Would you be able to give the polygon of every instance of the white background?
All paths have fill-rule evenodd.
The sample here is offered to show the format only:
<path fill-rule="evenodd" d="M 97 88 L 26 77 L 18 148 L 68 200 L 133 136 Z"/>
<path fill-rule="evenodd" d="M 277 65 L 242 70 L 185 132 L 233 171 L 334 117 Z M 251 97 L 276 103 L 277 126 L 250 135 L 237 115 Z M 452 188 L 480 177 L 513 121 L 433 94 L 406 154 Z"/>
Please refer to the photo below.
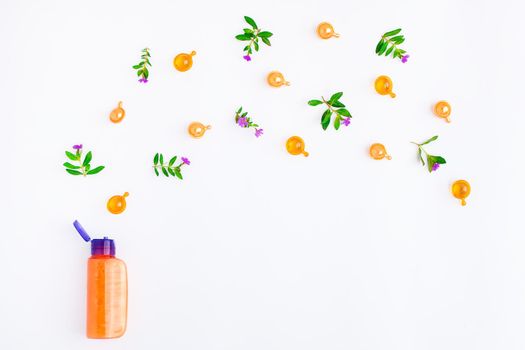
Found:
<path fill-rule="evenodd" d="M 0 5 L 2 53 L 0 59 L 1 132 L 0 349 L 264 349 L 525 349 L 525 239 L 522 225 L 524 186 L 524 85 L 523 6 L 521 1 L 209 1 L 2 1 Z M 89 249 L 70 225 L 77 218 L 93 236 L 109 235 L 116 240 L 118 256 L 127 262 L 129 271 L 129 320 L 126 336 L 117 340 L 89 340 L 85 338 L 85 272 Z M 354 116 L 351 127 L 324 132 L 319 125 L 322 109 L 308 106 L 307 100 L 344 90 L 342 100 Z M 242 59 L 242 43 L 233 38 L 245 26 L 242 15 L 251 15 L 261 27 L 274 32 L 272 48 L 262 47 L 249 64 Z M 79 142 L 94 153 L 93 165 L 107 165 L 103 173 L 87 178 L 70 176 L 63 171 L 64 151 Z M 373 54 L 381 33 L 402 26 L 411 60 L 405 64 Z M 156 152 L 189 156 L 193 164 L 184 169 L 185 181 L 155 177 L 150 165 Z M 417 162 L 416 147 L 408 142 L 421 141 L 436 134 L 441 137 L 427 149 L 447 159 L 447 164 L 431 175 Z M 233 113 L 241 104 L 266 131 L 260 140 L 234 124 Z M 138 62 L 143 47 L 152 49 L 150 84 L 140 85 L 131 66 Z M 310 158 L 292 157 L 285 152 L 284 141 L 295 133 L 305 139 Z M 466 208 L 450 195 L 450 183 L 462 177 L 473 185 Z M 128 209 L 119 217 L 106 212 L 106 199 L 129 190 Z M 381 73 L 392 77 L 397 99 L 376 95 L 372 82 Z M 171 63 L 175 54 L 197 50 L 193 68 L 184 74 L 174 70 Z M 432 116 L 431 106 L 441 98 L 452 102 L 452 124 Z M 293 86 L 274 90 L 265 84 L 265 75 L 278 68 Z M 214 126 L 201 140 L 190 139 L 185 130 L 194 119 Z M 324 41 L 314 35 L 317 23 L 330 21 L 342 38 Z M 370 143 L 383 142 L 394 160 L 374 161 L 367 154 Z M 121 99 L 128 114 L 120 125 L 109 123 L 108 114 Z"/>

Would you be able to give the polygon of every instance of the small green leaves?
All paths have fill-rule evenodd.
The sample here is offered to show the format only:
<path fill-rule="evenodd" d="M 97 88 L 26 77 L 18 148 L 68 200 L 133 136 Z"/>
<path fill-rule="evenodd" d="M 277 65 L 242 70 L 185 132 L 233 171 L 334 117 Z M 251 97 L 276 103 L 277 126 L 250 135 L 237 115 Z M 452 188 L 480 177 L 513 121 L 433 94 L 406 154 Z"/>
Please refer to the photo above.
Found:
<path fill-rule="evenodd" d="M 445 158 L 438 156 L 432 155 L 427 153 L 423 147 L 423 146 L 428 144 L 438 139 L 437 135 L 430 138 L 422 143 L 418 143 L 412 142 L 414 144 L 418 146 L 418 157 L 424 167 L 425 163 L 423 156 L 423 152 L 425 155 L 427 160 L 426 165 L 429 172 L 436 171 L 442 164 L 446 164 Z"/>
<path fill-rule="evenodd" d="M 253 51 L 257 52 L 260 50 L 260 46 L 259 39 L 267 46 L 271 46 L 270 38 L 274 34 L 268 31 L 263 31 L 257 27 L 257 25 L 254 20 L 250 17 L 244 16 L 245 21 L 253 28 L 244 28 L 242 33 L 235 36 L 236 39 L 242 41 L 248 41 L 248 43 L 243 49 L 245 56 L 242 57 L 247 61 L 251 61 L 251 54 L 253 54 Z"/>
<path fill-rule="evenodd" d="M 248 112 L 242 112 L 242 105 L 236 112 L 235 117 L 235 121 L 237 125 L 243 128 L 255 128 L 255 136 L 258 138 L 263 135 L 264 130 L 261 127 L 260 129 L 258 124 L 254 122 L 250 116 L 248 116 Z"/>
<path fill-rule="evenodd" d="M 313 106 L 317 106 L 323 104 L 325 104 L 327 108 L 324 112 L 321 118 L 321 125 L 324 131 L 328 128 L 332 119 L 332 115 L 335 114 L 334 123 L 334 128 L 339 131 L 341 124 L 348 126 L 350 123 L 351 113 L 346 109 L 342 107 L 346 106 L 338 100 L 343 96 L 343 92 L 337 92 L 332 95 L 328 101 L 324 99 L 324 97 L 320 100 L 316 100 L 316 99 L 308 101 L 308 105 Z"/>
<path fill-rule="evenodd" d="M 392 58 L 400 58 L 403 63 L 407 62 L 408 56 L 405 51 L 397 46 L 404 43 L 405 39 L 403 35 L 396 35 L 402 32 L 400 28 L 384 33 L 380 40 L 376 46 L 375 53 L 380 56 L 385 55 L 383 56 L 387 57 L 392 54 Z"/>
<path fill-rule="evenodd" d="M 159 176 L 161 172 L 166 177 L 176 177 L 182 180 L 183 179 L 181 171 L 181 167 L 185 165 L 189 165 L 190 163 L 188 159 L 184 157 L 181 157 L 181 164 L 175 165 L 178 157 L 174 156 L 169 160 L 168 164 L 164 164 L 164 156 L 160 153 L 156 153 L 153 160 L 153 168 L 156 176 Z"/>
<path fill-rule="evenodd" d="M 68 162 L 62 163 L 68 173 L 72 175 L 82 175 L 84 176 L 97 174 L 105 168 L 104 166 L 99 166 L 91 170 L 92 153 L 90 150 L 86 155 L 82 161 L 82 145 L 75 145 L 76 153 L 74 154 L 68 151 L 65 151 L 66 156 L 71 160 L 79 163 L 79 165 L 75 165 Z"/>
<path fill-rule="evenodd" d="M 142 50 L 141 59 L 141 61 L 137 64 L 132 67 L 136 70 L 136 73 L 139 78 L 140 76 L 139 82 L 144 83 L 148 83 L 149 71 L 147 67 L 148 66 L 152 66 L 149 60 L 151 56 L 149 52 L 149 48 L 146 48 Z"/>

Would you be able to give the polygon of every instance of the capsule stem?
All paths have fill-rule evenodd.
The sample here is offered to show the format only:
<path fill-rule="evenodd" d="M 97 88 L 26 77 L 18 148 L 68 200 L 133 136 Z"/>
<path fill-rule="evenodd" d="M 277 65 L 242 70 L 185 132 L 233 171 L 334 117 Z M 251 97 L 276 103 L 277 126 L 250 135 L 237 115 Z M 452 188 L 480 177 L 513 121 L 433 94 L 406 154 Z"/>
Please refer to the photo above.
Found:
<path fill-rule="evenodd" d="M 449 117 L 445 118 L 445 119 L 447 122 L 448 123 L 452 122 L 451 121 Z"/>
<path fill-rule="evenodd" d="M 123 197 L 128 197 L 129 195 L 128 191 L 127 193 L 126 191 L 123 195 Z"/>
<path fill-rule="evenodd" d="M 310 156 L 309 155 L 309 153 L 305 151 L 303 151 L 302 154 L 306 157 Z"/>
<path fill-rule="evenodd" d="M 387 154 L 386 157 L 387 160 L 391 160 L 393 158 L 391 156 Z"/>
<path fill-rule="evenodd" d="M 337 33 L 333 33 L 333 35 L 332 36 L 336 38 L 339 38 L 340 36 L 341 35 Z"/>
<path fill-rule="evenodd" d="M 118 104 L 118 108 L 122 108 L 122 101 L 119 101 Z"/>
<path fill-rule="evenodd" d="M 461 201 L 461 205 L 464 206 L 466 205 L 466 202 L 463 198 Z"/>
<path fill-rule="evenodd" d="M 190 54 L 191 56 L 195 56 L 196 55 L 196 51 L 192 51 Z"/>
<path fill-rule="evenodd" d="M 285 80 L 284 85 L 289 86 L 290 86 L 290 82 L 286 81 Z"/>
<path fill-rule="evenodd" d="M 389 94 L 391 98 L 395 98 L 396 96 L 396 94 L 392 92 L 389 93 Z"/>
<path fill-rule="evenodd" d="M 204 128 L 207 130 L 211 129 L 213 127 L 210 125 L 208 125 Z"/>

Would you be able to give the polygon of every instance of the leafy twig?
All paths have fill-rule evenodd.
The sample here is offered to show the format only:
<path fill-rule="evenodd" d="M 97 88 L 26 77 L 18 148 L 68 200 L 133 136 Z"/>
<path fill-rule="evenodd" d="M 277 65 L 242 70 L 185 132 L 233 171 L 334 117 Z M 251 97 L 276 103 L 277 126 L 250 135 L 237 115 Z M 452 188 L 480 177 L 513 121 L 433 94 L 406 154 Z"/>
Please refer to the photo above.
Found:
<path fill-rule="evenodd" d="M 425 166 L 425 162 L 422 154 L 424 153 L 427 160 L 427 167 L 429 172 L 435 171 L 439 168 L 441 164 L 446 164 L 446 160 L 442 157 L 428 154 L 424 149 L 423 146 L 428 144 L 438 139 L 437 135 L 421 143 L 410 142 L 418 146 L 418 155 L 421 162 L 423 166 Z"/>
<path fill-rule="evenodd" d="M 346 126 L 350 125 L 350 119 L 352 116 L 349 111 L 345 109 L 345 105 L 338 100 L 343 96 L 343 92 L 337 92 L 331 96 L 331 97 L 327 102 L 322 96 L 321 100 L 311 100 L 307 102 L 311 106 L 315 106 L 325 104 L 327 108 L 323 114 L 321 120 L 322 129 L 326 130 L 330 124 L 332 114 L 335 114 L 336 116 L 333 124 L 335 129 L 338 130 L 341 124 L 341 123 Z"/>
<path fill-rule="evenodd" d="M 142 49 L 141 60 L 138 64 L 133 66 L 133 67 L 137 72 L 137 76 L 141 78 L 138 81 L 142 83 L 148 83 L 149 71 L 147 67 L 148 66 L 152 66 L 149 60 L 151 56 L 149 52 L 149 48 Z"/>
<path fill-rule="evenodd" d="M 243 50 L 246 54 L 243 58 L 247 61 L 251 61 L 251 55 L 254 51 L 252 50 L 259 51 L 259 39 L 268 46 L 271 46 L 271 43 L 269 39 L 273 34 L 268 31 L 263 31 L 259 29 L 257 25 L 253 19 L 247 16 L 244 16 L 245 21 L 253 28 L 244 28 L 243 33 L 236 36 L 236 39 L 242 41 L 248 41 L 249 43 L 245 46 Z"/>
<path fill-rule="evenodd" d="M 392 58 L 399 58 L 405 64 L 410 56 L 405 51 L 397 46 L 401 44 L 405 41 L 404 35 L 400 35 L 401 30 L 400 28 L 385 33 L 382 36 L 376 47 L 375 53 L 380 56 L 383 55 L 386 57 L 392 54 Z"/>
<path fill-rule="evenodd" d="M 72 161 L 80 163 L 79 165 L 75 165 L 68 162 L 62 163 L 68 173 L 72 175 L 82 175 L 84 176 L 97 174 L 105 168 L 104 166 L 99 166 L 91 169 L 92 152 L 89 151 L 82 160 L 82 144 L 78 145 L 74 145 L 73 148 L 76 152 L 74 153 L 67 151 L 65 151 L 66 156 Z"/>
<path fill-rule="evenodd" d="M 264 131 L 262 128 L 259 128 L 259 125 L 253 122 L 251 118 L 248 116 L 248 112 L 243 113 L 242 108 L 241 106 L 236 112 L 235 119 L 236 124 L 243 128 L 251 128 L 251 127 L 255 128 L 255 136 L 258 137 L 262 136 Z"/>
<path fill-rule="evenodd" d="M 182 166 L 186 165 L 190 165 L 190 160 L 185 157 L 181 157 L 181 163 L 174 165 L 177 160 L 177 155 L 171 158 L 168 163 L 164 163 L 164 158 L 162 153 L 156 153 L 154 157 L 153 163 L 153 167 L 154 171 L 157 176 L 160 174 L 159 169 L 166 177 L 173 176 L 183 180 L 183 177 L 181 171 Z"/>

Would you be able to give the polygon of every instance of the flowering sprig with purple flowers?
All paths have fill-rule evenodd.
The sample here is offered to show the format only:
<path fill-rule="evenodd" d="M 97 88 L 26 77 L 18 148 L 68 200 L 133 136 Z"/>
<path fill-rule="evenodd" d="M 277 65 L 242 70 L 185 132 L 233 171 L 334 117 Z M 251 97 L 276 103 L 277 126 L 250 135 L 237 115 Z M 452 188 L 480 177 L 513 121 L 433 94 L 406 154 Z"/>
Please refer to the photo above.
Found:
<path fill-rule="evenodd" d="M 242 110 L 242 106 L 236 111 L 235 120 L 236 124 L 243 128 L 251 128 L 251 127 L 255 128 L 255 135 L 257 138 L 263 135 L 264 130 L 261 128 L 259 128 L 259 125 L 253 122 L 251 118 L 248 116 L 248 112 L 243 112 Z"/>
<path fill-rule="evenodd" d="M 311 100 L 307 102 L 311 106 L 315 106 L 325 104 L 327 108 L 323 114 L 321 120 L 322 129 L 326 130 L 330 124 L 332 114 L 335 114 L 336 116 L 333 124 L 335 129 L 338 130 L 341 124 L 341 123 L 346 126 L 350 125 L 350 121 L 352 117 L 349 111 L 345 109 L 345 105 L 338 100 L 343 96 L 343 92 L 338 92 L 333 94 L 329 100 L 325 100 L 323 96 L 320 100 Z"/>
<path fill-rule="evenodd" d="M 90 150 L 82 159 L 82 144 L 79 144 L 72 147 L 75 153 L 69 151 L 65 151 L 66 156 L 72 161 L 80 163 L 79 165 L 75 165 L 68 162 L 62 163 L 68 173 L 72 175 L 82 175 L 84 176 L 97 174 L 105 168 L 104 166 L 99 166 L 91 169 L 92 152 Z"/>
<path fill-rule="evenodd" d="M 407 63 L 409 56 L 405 51 L 397 46 L 401 44 L 405 41 L 404 35 L 399 35 L 401 31 L 400 28 L 385 33 L 382 36 L 376 47 L 376 54 L 380 56 L 383 55 L 386 57 L 392 55 L 393 59 L 397 58 L 401 59 L 402 63 Z"/>
<path fill-rule="evenodd" d="M 268 46 L 271 46 L 271 43 L 269 39 L 273 34 L 268 31 L 263 31 L 257 27 L 257 25 L 253 19 L 247 16 L 244 16 L 245 21 L 253 28 L 244 28 L 243 33 L 236 36 L 236 39 L 242 41 L 249 41 L 249 43 L 245 46 L 243 50 L 246 54 L 242 57 L 248 62 L 251 61 L 251 56 L 253 52 L 253 48 L 255 51 L 259 51 L 259 39 Z"/>
<path fill-rule="evenodd" d="M 157 177 L 160 173 L 159 170 L 167 177 L 171 176 L 179 178 L 180 180 L 184 180 L 181 172 L 181 168 L 185 165 L 190 165 L 190 160 L 185 157 L 181 157 L 181 161 L 178 165 L 174 165 L 177 160 L 177 155 L 171 158 L 168 163 L 164 163 L 164 158 L 162 153 L 156 153 L 154 157 L 153 164 L 154 171 Z"/>
<path fill-rule="evenodd" d="M 151 56 L 149 52 L 149 48 L 142 49 L 141 60 L 138 64 L 133 66 L 133 70 L 134 68 L 137 72 L 137 76 L 141 79 L 137 80 L 141 83 L 148 83 L 149 71 L 147 67 L 148 66 L 152 66 L 149 60 Z"/>
<path fill-rule="evenodd" d="M 424 153 L 427 160 L 427 167 L 429 172 L 434 172 L 439 169 L 440 165 L 446 164 L 446 160 L 440 156 L 431 155 L 426 152 L 422 146 L 430 143 L 438 139 L 438 136 L 436 135 L 420 144 L 418 143 L 410 142 L 418 146 L 418 155 L 421 162 L 423 166 L 425 166 L 425 162 L 422 154 Z"/>

